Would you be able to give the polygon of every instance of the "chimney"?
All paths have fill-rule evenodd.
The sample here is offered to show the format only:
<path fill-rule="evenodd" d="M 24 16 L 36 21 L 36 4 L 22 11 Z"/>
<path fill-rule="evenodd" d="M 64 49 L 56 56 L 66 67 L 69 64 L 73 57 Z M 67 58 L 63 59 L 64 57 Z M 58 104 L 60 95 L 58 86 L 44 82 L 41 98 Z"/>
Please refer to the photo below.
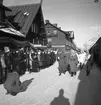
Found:
<path fill-rule="evenodd" d="M 57 27 L 60 29 L 61 31 L 61 27 Z"/>
<path fill-rule="evenodd" d="M 46 25 L 48 22 L 49 24 L 49 20 L 45 20 Z"/>
<path fill-rule="evenodd" d="M 57 24 L 56 23 L 52 25 L 56 26 L 54 27 L 57 27 Z"/>

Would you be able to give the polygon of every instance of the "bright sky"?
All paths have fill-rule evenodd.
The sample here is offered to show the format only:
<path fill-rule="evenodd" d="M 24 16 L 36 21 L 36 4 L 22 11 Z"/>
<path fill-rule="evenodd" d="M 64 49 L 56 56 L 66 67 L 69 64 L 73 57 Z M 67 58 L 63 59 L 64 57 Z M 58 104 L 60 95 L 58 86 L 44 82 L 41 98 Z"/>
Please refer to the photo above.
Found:
<path fill-rule="evenodd" d="M 52 23 L 58 23 L 58 26 L 62 28 L 62 30 L 67 31 L 74 31 L 75 39 L 76 40 L 74 40 L 78 47 L 82 47 L 85 42 L 91 38 L 96 36 L 100 34 L 101 34 L 101 4 L 101 0 L 99 0 L 100 2 L 98 3 L 94 3 L 94 0 L 43 0 L 42 8 L 43 10 L 44 19 L 46 20 L 46 19 L 50 21 Z M 9 5 L 24 4 L 31 3 L 40 2 L 40 0 L 4 0 L 4 4 L 5 6 Z"/>

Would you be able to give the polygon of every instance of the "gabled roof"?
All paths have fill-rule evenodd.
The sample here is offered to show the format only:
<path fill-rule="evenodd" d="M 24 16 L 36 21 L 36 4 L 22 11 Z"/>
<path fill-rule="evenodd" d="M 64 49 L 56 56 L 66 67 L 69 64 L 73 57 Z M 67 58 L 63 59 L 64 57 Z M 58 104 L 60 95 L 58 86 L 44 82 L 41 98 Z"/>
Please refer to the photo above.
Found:
<path fill-rule="evenodd" d="M 66 35 L 67 39 L 71 37 L 71 35 L 73 35 L 72 39 L 74 39 L 74 31 L 64 31 L 59 28 L 60 27 L 55 26 L 49 22 L 45 24 L 45 26 L 49 24 L 50 25 L 57 29 L 58 30 Z"/>
<path fill-rule="evenodd" d="M 1 4 L 0 3 L 0 8 L 1 8 L 7 11 L 12 11 L 10 9 L 5 6 Z"/>
<path fill-rule="evenodd" d="M 73 33 L 74 35 L 74 31 L 64 31 L 59 28 L 56 26 L 55 26 L 49 22 L 44 25 L 47 26 L 48 24 L 55 28 L 66 35 L 67 39 L 71 37 L 69 36 Z M 74 40 L 74 37 L 73 38 Z"/>
<path fill-rule="evenodd" d="M 13 11 L 9 12 L 6 12 L 6 14 L 7 18 L 12 25 L 16 27 L 15 28 L 19 30 L 20 32 L 26 36 L 26 34 L 27 34 L 32 23 L 35 18 L 36 15 L 41 5 L 39 4 L 41 3 L 36 3 L 38 4 L 29 4 L 23 5 L 9 6 L 9 8 Z"/>
<path fill-rule="evenodd" d="M 67 35 L 67 33 L 59 28 L 55 26 L 49 22 L 50 23 L 46 23 L 45 26 L 49 24 L 55 28 L 60 31 L 66 35 Z"/>
<path fill-rule="evenodd" d="M 45 24 L 45 26 L 50 25 L 56 29 L 63 33 L 68 37 L 70 37 L 71 34 L 74 34 L 74 31 L 64 31 L 50 23 L 51 22 L 49 22 Z M 68 46 L 74 49 L 75 51 L 77 47 L 76 46 L 74 42 L 72 41 L 73 42 L 69 41 L 68 42 L 66 46 Z M 67 39 L 68 39 L 68 38 L 67 37 Z"/>
<path fill-rule="evenodd" d="M 90 54 L 92 53 L 94 47 L 99 47 L 97 46 L 98 44 L 101 45 L 101 37 L 99 36 L 100 37 L 96 38 L 95 42 L 93 42 L 92 46 L 88 49 Z"/>

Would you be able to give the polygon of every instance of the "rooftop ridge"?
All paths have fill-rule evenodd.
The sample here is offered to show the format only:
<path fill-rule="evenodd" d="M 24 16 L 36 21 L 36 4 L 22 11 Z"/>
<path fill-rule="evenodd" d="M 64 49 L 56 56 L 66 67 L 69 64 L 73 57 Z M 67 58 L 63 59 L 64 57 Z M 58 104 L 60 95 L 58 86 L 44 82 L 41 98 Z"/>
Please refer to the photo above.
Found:
<path fill-rule="evenodd" d="M 40 5 L 40 3 L 31 3 L 27 4 L 20 4 L 8 6 L 6 7 L 13 7 L 20 6 L 18 7 L 23 6 L 27 6 L 32 5 L 30 6 L 35 5 Z"/>

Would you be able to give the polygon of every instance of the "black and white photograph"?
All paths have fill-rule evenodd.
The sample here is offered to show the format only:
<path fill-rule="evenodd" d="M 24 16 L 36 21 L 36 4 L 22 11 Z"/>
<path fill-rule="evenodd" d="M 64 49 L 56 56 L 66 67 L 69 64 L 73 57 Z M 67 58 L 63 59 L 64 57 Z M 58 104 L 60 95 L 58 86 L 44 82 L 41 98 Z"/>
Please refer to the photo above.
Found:
<path fill-rule="evenodd" d="M 101 0 L 0 0 L 0 105 L 101 105 Z"/>

